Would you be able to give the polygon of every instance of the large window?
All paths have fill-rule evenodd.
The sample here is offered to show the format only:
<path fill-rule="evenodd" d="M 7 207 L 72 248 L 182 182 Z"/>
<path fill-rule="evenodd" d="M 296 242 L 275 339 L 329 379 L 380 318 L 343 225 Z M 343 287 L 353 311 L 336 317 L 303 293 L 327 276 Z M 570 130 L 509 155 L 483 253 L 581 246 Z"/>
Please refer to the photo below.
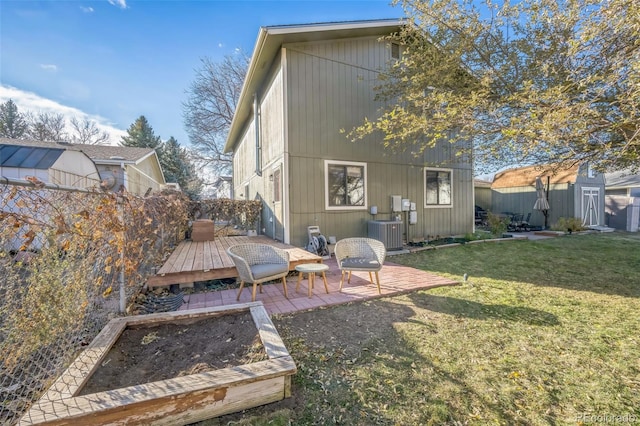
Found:
<path fill-rule="evenodd" d="M 452 170 L 448 169 L 425 169 L 424 173 L 425 183 L 425 207 L 452 207 Z"/>
<path fill-rule="evenodd" d="M 326 183 L 325 203 L 327 209 L 366 209 L 366 163 L 360 163 L 333 161 L 325 161 L 325 185 Z"/>

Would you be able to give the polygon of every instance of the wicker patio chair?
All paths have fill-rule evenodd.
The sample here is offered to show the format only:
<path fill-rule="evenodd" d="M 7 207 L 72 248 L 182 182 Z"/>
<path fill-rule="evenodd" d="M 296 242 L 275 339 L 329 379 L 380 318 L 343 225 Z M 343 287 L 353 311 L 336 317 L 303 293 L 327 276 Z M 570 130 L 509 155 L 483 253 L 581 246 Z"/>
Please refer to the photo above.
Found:
<path fill-rule="evenodd" d="M 262 283 L 271 280 L 281 279 L 283 284 L 285 297 L 288 298 L 286 282 L 286 277 L 289 271 L 289 253 L 285 250 L 264 244 L 251 243 L 232 246 L 227 249 L 227 253 L 233 261 L 238 272 L 241 282 L 237 297 L 238 301 L 245 283 L 253 284 L 252 295 L 252 301 L 256 300 L 256 290 L 258 284 L 260 287 L 260 293 L 262 293 Z"/>
<path fill-rule="evenodd" d="M 335 246 L 335 254 L 338 266 L 341 271 L 340 291 L 342 290 L 345 273 L 348 273 L 348 282 L 350 283 L 351 271 L 364 271 L 369 272 L 370 281 L 373 285 L 373 278 L 372 273 L 375 272 L 377 288 L 380 295 L 381 293 L 378 271 L 381 271 L 386 254 L 386 249 L 384 245 L 381 241 L 375 239 L 355 237 L 353 238 L 346 238 L 338 241 Z"/>

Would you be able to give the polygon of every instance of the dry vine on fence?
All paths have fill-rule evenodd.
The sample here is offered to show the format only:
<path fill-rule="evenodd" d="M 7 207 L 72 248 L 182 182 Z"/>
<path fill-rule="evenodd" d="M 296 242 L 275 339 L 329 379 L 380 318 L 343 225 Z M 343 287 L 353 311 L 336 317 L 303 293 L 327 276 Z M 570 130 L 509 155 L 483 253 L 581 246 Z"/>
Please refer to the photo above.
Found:
<path fill-rule="evenodd" d="M 166 192 L 143 198 L 124 193 L 118 194 L 95 191 L 74 191 L 55 189 L 40 185 L 5 185 L 0 186 L 0 351 L 0 424 L 13 424 L 52 382 L 85 345 L 93 339 L 111 317 L 121 314 L 122 309 L 141 289 L 148 274 L 184 236 L 188 221 L 189 201 L 179 192 Z"/>

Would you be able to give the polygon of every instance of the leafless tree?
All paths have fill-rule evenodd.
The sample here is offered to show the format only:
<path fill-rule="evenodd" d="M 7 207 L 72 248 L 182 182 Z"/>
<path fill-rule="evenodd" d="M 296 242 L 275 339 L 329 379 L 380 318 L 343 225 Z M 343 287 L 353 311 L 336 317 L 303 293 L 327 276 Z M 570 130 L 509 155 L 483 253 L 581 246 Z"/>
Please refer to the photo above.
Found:
<path fill-rule="evenodd" d="M 248 65 L 249 57 L 240 52 L 234 55 L 227 55 L 221 62 L 217 63 L 208 58 L 201 59 L 201 67 L 196 70 L 196 75 L 187 92 L 189 98 L 183 104 L 183 115 L 185 126 L 198 161 L 210 168 L 213 175 L 218 176 L 228 174 L 231 168 L 231 156 L 223 152 L 226 137 L 234 115 Z"/>
<path fill-rule="evenodd" d="M 27 133 L 29 138 L 34 140 L 55 142 L 66 141 L 67 139 L 67 135 L 65 131 L 65 118 L 63 114 L 58 114 L 42 112 L 35 114 L 28 112 L 25 116 L 29 126 Z"/>
<path fill-rule="evenodd" d="M 96 122 L 86 119 L 80 120 L 74 117 L 70 120 L 72 131 L 70 137 L 70 141 L 74 143 L 83 144 L 100 145 L 109 144 L 110 140 L 109 134 L 105 131 L 101 131 L 97 126 Z"/>

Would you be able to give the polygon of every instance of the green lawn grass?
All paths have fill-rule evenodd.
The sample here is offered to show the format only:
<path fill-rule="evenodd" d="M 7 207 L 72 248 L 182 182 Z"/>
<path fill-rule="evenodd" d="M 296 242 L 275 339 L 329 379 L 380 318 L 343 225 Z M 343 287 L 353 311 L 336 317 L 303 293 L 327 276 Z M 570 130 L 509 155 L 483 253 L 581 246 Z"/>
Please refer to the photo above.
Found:
<path fill-rule="evenodd" d="M 567 425 L 603 423 L 640 423 L 640 235 L 615 233 L 568 236 L 537 241 L 514 241 L 466 245 L 394 257 L 390 260 L 462 281 L 465 273 L 469 278 L 460 285 L 273 318 L 299 369 L 293 380 L 293 398 L 213 422 L 231 424 L 460 425 Z"/>

